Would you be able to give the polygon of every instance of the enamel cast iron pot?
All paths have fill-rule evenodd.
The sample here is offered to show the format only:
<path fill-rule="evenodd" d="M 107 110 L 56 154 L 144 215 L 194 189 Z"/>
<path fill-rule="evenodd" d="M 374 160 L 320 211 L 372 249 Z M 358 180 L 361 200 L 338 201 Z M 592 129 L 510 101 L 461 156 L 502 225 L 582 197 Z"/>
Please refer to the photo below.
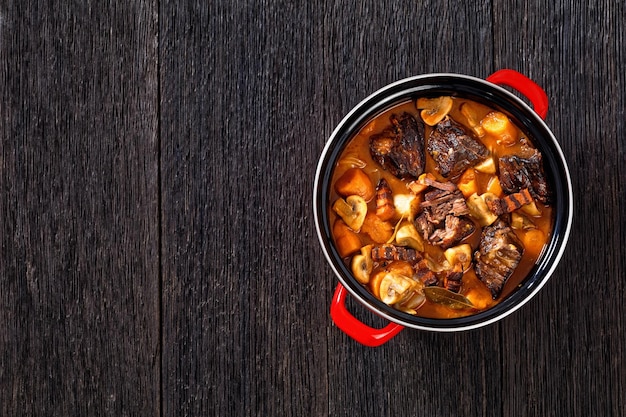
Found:
<path fill-rule="evenodd" d="M 355 340 L 367 346 L 379 346 L 394 337 L 405 327 L 424 330 L 446 332 L 467 330 L 491 324 L 517 310 L 537 293 L 552 275 L 565 249 L 571 226 L 573 214 L 573 199 L 570 175 L 561 149 L 553 134 L 544 122 L 548 107 L 547 95 L 537 84 L 516 71 L 505 69 L 496 72 L 485 80 L 465 75 L 451 74 L 427 74 L 400 80 L 377 91 L 362 101 L 343 118 L 328 140 L 319 160 L 314 183 L 314 215 L 317 232 L 325 257 L 339 280 L 330 308 L 331 316 L 336 325 Z M 395 105 L 424 95 L 429 96 L 449 95 L 477 101 L 504 113 L 527 135 L 542 154 L 545 173 L 553 194 L 554 223 L 551 237 L 535 265 L 520 287 L 492 308 L 467 317 L 448 319 L 434 319 L 410 315 L 397 310 L 377 299 L 353 277 L 349 267 L 345 265 L 334 246 L 329 218 L 329 200 L 333 170 L 342 151 L 351 138 L 375 116 Z M 345 300 L 348 295 L 355 298 L 374 313 L 390 321 L 388 325 L 380 329 L 373 328 L 361 322 L 346 310 Z M 532 104 L 532 108 L 514 94 L 500 85 L 510 87 L 522 94 Z"/>

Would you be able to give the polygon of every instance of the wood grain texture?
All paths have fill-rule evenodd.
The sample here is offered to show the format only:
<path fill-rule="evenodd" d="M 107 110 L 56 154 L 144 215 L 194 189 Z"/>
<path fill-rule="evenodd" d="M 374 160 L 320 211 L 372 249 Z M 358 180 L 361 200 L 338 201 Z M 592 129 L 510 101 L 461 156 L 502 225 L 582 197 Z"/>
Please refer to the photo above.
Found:
<path fill-rule="evenodd" d="M 508 393 L 503 404 L 504 415 L 538 415 L 569 414 L 620 415 L 626 402 L 625 319 L 624 292 L 624 208 L 620 201 L 624 194 L 624 134 L 626 78 L 623 71 L 625 60 L 623 27 L 615 22 L 625 20 L 624 2 L 603 1 L 585 5 L 559 1 L 544 5 L 520 2 L 514 5 L 501 3 L 494 7 L 494 20 L 502 25 L 495 29 L 498 61 L 501 66 L 509 66 L 529 75 L 544 87 L 550 99 L 550 108 L 547 121 L 570 164 L 575 200 L 575 218 L 569 245 L 561 264 L 546 287 L 531 304 L 502 324 L 506 360 L 516 366 L 503 369 L 504 391 Z"/>
<path fill-rule="evenodd" d="M 626 332 L 624 298 L 626 211 L 623 205 L 626 74 L 623 1 L 564 2 L 427 0 L 297 2 L 261 0 L 85 2 L 51 4 L 27 0 L 0 3 L 0 415 L 153 416 L 370 416 L 425 415 L 515 416 L 524 415 L 620 415 L 626 403 Z M 317 160 L 331 131 L 354 105 L 382 86 L 410 75 L 451 71 L 485 78 L 499 68 L 514 68 L 538 82 L 551 98 L 547 122 L 560 143 L 571 169 L 576 211 L 570 243 L 552 279 L 532 301 L 496 325 L 456 334 L 439 334 L 406 329 L 384 346 L 374 349 L 361 346 L 338 329 L 329 318 L 329 304 L 337 282 L 320 249 L 314 227 L 311 196 Z M 386 322 L 349 297 L 348 308 L 362 321 L 381 328 Z"/>
<path fill-rule="evenodd" d="M 159 415 L 159 348 L 157 128 L 156 14 L 153 5 L 139 3 L 126 6 L 110 2 L 59 4 L 26 1 L 5 3 L 0 8 L 0 131 L 0 228 L 0 415 L 96 416 Z"/>
<path fill-rule="evenodd" d="M 309 196 L 317 144 L 324 140 L 311 126 L 321 126 L 322 115 L 314 110 L 322 101 L 312 63 L 319 60 L 318 25 L 298 17 L 313 14 L 289 4 L 203 3 L 192 6 L 172 2 L 163 4 L 161 29 L 163 161 L 163 331 L 164 415 L 243 415 L 324 414 L 327 407 L 326 354 L 327 305 L 318 302 L 325 296 L 318 276 L 311 276 L 314 266 L 323 263 L 314 245 L 310 216 Z"/>

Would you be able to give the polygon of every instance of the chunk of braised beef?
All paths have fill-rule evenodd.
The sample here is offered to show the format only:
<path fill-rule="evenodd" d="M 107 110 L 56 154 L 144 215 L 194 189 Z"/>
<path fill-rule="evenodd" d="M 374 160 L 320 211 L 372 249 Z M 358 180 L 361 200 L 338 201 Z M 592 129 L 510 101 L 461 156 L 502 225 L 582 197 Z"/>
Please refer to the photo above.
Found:
<path fill-rule="evenodd" d="M 417 120 L 410 114 L 406 112 L 398 116 L 394 114 L 390 117 L 392 126 L 381 133 L 370 137 L 370 153 L 373 159 L 377 162 L 385 169 L 398 178 L 405 178 L 409 177 L 416 178 L 424 172 L 425 166 L 425 150 L 424 125 L 421 120 Z"/>
<path fill-rule="evenodd" d="M 473 134 L 462 125 L 453 120 L 449 115 L 435 125 L 429 137 L 427 145 L 427 149 L 437 164 L 437 169 L 444 178 L 456 179 L 468 168 L 482 161 L 489 155 L 489 151 L 481 142 L 474 138 Z"/>
<path fill-rule="evenodd" d="M 425 212 L 429 221 L 436 225 L 440 224 L 449 214 L 456 216 L 460 216 L 469 214 L 469 209 L 462 193 L 454 184 L 449 183 L 454 188 L 444 189 L 437 188 L 424 194 L 424 201 L 420 204 L 420 208 Z"/>
<path fill-rule="evenodd" d="M 372 259 L 375 262 L 405 261 L 414 264 L 422 260 L 422 256 L 414 249 L 406 247 L 398 246 L 391 244 L 380 245 L 374 246 L 371 253 Z"/>
<path fill-rule="evenodd" d="M 528 158 L 524 158 L 514 155 L 507 155 L 499 158 L 499 178 L 502 188 L 505 192 L 510 194 L 519 192 L 527 187 L 533 198 L 543 203 L 549 203 L 551 199 L 551 194 L 545 176 L 541 154 L 536 148 Z"/>
<path fill-rule="evenodd" d="M 431 244 L 440 246 L 444 249 L 447 249 L 455 245 L 470 235 L 475 231 L 476 227 L 473 221 L 465 217 L 460 217 L 448 215 L 445 220 L 444 227 L 436 229 L 429 237 L 428 239 Z"/>
<path fill-rule="evenodd" d="M 433 188 L 424 194 L 424 201 L 419 205 L 422 212 L 414 221 L 417 230 L 428 242 L 446 249 L 453 246 L 475 231 L 475 224 L 465 216 L 469 214 L 469 209 L 463 195 L 453 182 L 442 183 L 432 180 L 428 185 Z"/>
<path fill-rule="evenodd" d="M 425 212 L 423 212 L 414 220 L 414 224 L 417 230 L 422 237 L 426 240 L 428 240 L 430 236 L 435 230 L 435 226 L 429 221 Z"/>
<path fill-rule="evenodd" d="M 454 192 L 457 188 L 456 184 L 453 183 L 448 181 L 444 182 L 437 181 L 436 179 L 430 177 L 430 176 L 426 176 L 423 180 L 424 184 L 428 186 L 430 186 L 437 189 L 452 192 Z"/>
<path fill-rule="evenodd" d="M 523 253 L 523 246 L 510 226 L 503 219 L 498 219 L 495 223 L 484 228 L 482 232 L 478 250 L 474 253 L 476 275 L 487 287 L 490 291 L 494 300 L 498 298 L 502 291 L 503 286 L 512 274 L 519 263 Z"/>

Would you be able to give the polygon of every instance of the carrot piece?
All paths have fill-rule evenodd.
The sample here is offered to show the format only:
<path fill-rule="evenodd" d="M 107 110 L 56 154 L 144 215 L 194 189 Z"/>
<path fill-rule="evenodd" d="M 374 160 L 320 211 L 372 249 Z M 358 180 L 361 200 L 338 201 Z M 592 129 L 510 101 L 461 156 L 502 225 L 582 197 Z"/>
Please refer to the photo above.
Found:
<path fill-rule="evenodd" d="M 373 199 L 375 195 L 375 190 L 372 182 L 369 176 L 364 171 L 359 168 L 349 168 L 335 183 L 335 190 L 341 195 L 345 197 L 352 195 L 359 195 L 367 202 Z"/>
<path fill-rule="evenodd" d="M 333 233 L 336 246 L 341 257 L 346 257 L 360 250 L 362 246 L 362 243 L 358 235 L 354 232 L 341 220 L 336 220 L 333 226 Z"/>
<path fill-rule="evenodd" d="M 386 271 L 382 270 L 378 270 L 372 275 L 370 279 L 369 284 L 370 289 L 375 297 L 379 299 L 380 299 L 380 287 L 382 280 L 387 273 Z"/>
<path fill-rule="evenodd" d="M 409 182 L 407 185 L 407 187 L 411 193 L 417 195 L 419 194 L 429 187 L 428 181 L 435 181 L 436 177 L 430 173 L 424 173 L 419 176 L 418 180 Z"/>
<path fill-rule="evenodd" d="M 513 145 L 518 141 L 516 129 L 505 114 L 496 111 L 492 111 L 483 118 L 480 123 L 484 130 L 497 138 L 497 142 L 507 146 Z"/>
<path fill-rule="evenodd" d="M 463 194 L 466 199 L 473 194 L 478 192 L 475 169 L 469 167 L 461 176 L 457 184 L 457 186 Z"/>
<path fill-rule="evenodd" d="M 373 213 L 368 213 L 363 224 L 361 228 L 361 232 L 366 233 L 374 242 L 379 243 L 386 243 L 393 235 L 393 226 L 389 223 L 380 219 L 380 218 Z"/>
<path fill-rule="evenodd" d="M 409 262 L 397 260 L 392 262 L 386 267 L 386 271 L 400 275 L 411 277 L 415 274 L 412 266 Z"/>
<path fill-rule="evenodd" d="M 489 181 L 486 188 L 486 192 L 492 193 L 493 194 L 499 197 L 503 194 L 503 191 L 498 177 L 496 176 L 492 176 Z"/>
<path fill-rule="evenodd" d="M 524 249 L 527 253 L 532 254 L 535 256 L 538 256 L 546 242 L 545 234 L 539 229 L 530 229 L 524 233 L 522 240 L 524 245 Z"/>

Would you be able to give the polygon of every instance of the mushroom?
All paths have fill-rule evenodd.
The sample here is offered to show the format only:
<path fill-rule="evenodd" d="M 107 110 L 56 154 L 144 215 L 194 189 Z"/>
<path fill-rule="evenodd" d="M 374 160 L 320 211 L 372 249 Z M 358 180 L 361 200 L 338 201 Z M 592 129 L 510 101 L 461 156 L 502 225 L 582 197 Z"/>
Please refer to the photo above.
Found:
<path fill-rule="evenodd" d="M 352 230 L 357 232 L 361 229 L 367 213 L 367 202 L 360 196 L 356 195 L 352 195 L 344 199 L 340 198 L 336 200 L 332 207 L 333 209 Z"/>
<path fill-rule="evenodd" d="M 477 171 L 488 174 L 494 174 L 496 173 L 496 169 L 495 162 L 492 156 L 487 158 L 483 161 L 473 167 L 477 170 Z"/>
<path fill-rule="evenodd" d="M 452 265 L 461 264 L 464 272 L 470 268 L 472 260 L 472 247 L 468 244 L 462 244 L 445 250 L 444 255 L 449 264 Z"/>
<path fill-rule="evenodd" d="M 417 282 L 410 278 L 393 272 L 389 272 L 384 275 L 380 283 L 380 287 L 379 292 L 381 301 L 389 305 L 393 305 L 403 300 L 406 295 L 410 294 L 409 292 L 417 287 Z"/>
<path fill-rule="evenodd" d="M 414 249 L 420 252 L 424 251 L 424 245 L 422 235 L 421 237 L 414 225 L 410 222 L 405 222 L 396 230 L 396 243 L 401 246 L 406 246 Z"/>
<path fill-rule="evenodd" d="M 478 221 L 480 225 L 484 227 L 489 225 L 496 221 L 498 217 L 497 215 L 490 211 L 487 205 L 487 201 L 489 201 L 498 197 L 490 193 L 486 193 L 479 196 L 476 192 L 467 199 L 467 206 L 470 212 L 470 215 Z"/>
<path fill-rule="evenodd" d="M 448 96 L 443 96 L 435 98 L 431 98 L 423 97 L 416 100 L 416 109 L 421 110 L 420 115 L 423 121 L 430 126 L 434 126 L 438 123 L 449 113 L 452 108 L 453 102 L 452 98 Z"/>
<path fill-rule="evenodd" d="M 370 275 L 372 271 L 373 267 L 373 261 L 371 255 L 372 245 L 367 245 L 361 248 L 361 253 L 354 256 L 351 263 L 351 267 L 354 277 L 362 284 L 367 284 L 370 280 Z"/>
<path fill-rule="evenodd" d="M 465 117 L 469 126 L 471 127 L 478 137 L 482 137 L 486 134 L 484 130 L 477 119 L 479 119 L 475 111 L 472 106 L 467 103 L 461 103 L 460 108 L 461 114 Z"/>
<path fill-rule="evenodd" d="M 514 211 L 511 215 L 511 227 L 514 229 L 523 230 L 527 230 L 536 228 L 535 224 L 525 215 Z"/>

